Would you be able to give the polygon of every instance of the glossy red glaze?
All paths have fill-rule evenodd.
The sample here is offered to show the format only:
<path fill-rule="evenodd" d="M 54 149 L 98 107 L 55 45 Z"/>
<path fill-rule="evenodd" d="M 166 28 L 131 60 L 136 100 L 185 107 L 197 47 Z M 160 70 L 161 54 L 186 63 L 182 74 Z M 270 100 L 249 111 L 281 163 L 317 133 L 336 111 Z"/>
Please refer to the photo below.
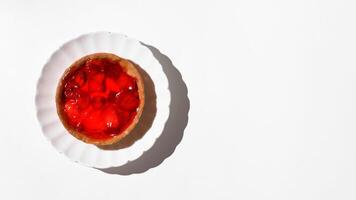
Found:
<path fill-rule="evenodd" d="M 79 67 L 74 67 L 66 74 L 62 80 L 60 97 L 61 99 L 60 107 L 64 116 L 62 117 L 71 128 L 80 132 L 93 139 L 108 139 L 121 133 L 131 124 L 137 113 L 136 112 L 140 103 L 136 79 L 125 72 L 118 62 L 105 58 L 89 59 Z"/>

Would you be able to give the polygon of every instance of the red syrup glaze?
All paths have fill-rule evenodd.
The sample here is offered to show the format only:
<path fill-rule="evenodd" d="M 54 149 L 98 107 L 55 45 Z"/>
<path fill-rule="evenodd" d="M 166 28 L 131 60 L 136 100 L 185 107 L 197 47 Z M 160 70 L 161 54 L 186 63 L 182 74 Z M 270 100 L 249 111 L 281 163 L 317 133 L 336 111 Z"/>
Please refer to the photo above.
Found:
<path fill-rule="evenodd" d="M 107 58 L 91 58 L 78 67 L 72 67 L 62 80 L 60 97 L 61 99 L 60 108 L 63 114 L 62 118 L 70 128 L 86 135 L 87 137 L 98 140 L 103 140 L 108 139 L 120 134 L 131 124 L 137 113 L 137 109 L 140 103 L 136 79 L 124 72 L 118 61 L 113 61 Z"/>

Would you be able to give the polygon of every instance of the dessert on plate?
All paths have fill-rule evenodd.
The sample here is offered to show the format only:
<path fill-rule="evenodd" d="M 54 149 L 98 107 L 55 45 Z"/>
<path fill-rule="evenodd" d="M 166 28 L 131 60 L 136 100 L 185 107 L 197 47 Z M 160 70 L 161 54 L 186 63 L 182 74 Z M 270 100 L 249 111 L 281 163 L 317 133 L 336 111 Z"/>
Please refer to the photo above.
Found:
<path fill-rule="evenodd" d="M 98 145 L 108 145 L 116 143 L 129 134 L 139 121 L 139 119 L 142 113 L 145 101 L 143 81 L 134 63 L 128 60 L 113 54 L 107 53 L 97 53 L 85 56 L 76 61 L 65 71 L 58 84 L 56 95 L 56 100 L 57 112 L 61 121 L 70 134 L 87 143 Z"/>

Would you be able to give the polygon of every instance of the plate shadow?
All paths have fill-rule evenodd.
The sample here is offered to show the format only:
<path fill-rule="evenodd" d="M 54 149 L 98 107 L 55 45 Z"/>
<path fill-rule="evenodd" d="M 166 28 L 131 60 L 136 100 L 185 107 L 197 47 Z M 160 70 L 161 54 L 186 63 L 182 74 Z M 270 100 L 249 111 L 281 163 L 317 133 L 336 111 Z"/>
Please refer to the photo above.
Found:
<path fill-rule="evenodd" d="M 188 90 L 186 85 L 182 78 L 181 74 L 168 57 L 162 53 L 156 48 L 150 45 L 141 42 L 141 44 L 147 47 L 152 52 L 154 57 L 159 61 L 168 79 L 170 93 L 171 99 L 169 116 L 162 133 L 155 143 L 150 149 L 143 153 L 141 157 L 122 166 L 103 169 L 98 169 L 108 174 L 127 175 L 142 173 L 159 165 L 175 151 L 176 147 L 181 141 L 183 137 L 184 131 L 188 123 L 188 115 L 190 106 L 190 102 L 188 96 Z"/>

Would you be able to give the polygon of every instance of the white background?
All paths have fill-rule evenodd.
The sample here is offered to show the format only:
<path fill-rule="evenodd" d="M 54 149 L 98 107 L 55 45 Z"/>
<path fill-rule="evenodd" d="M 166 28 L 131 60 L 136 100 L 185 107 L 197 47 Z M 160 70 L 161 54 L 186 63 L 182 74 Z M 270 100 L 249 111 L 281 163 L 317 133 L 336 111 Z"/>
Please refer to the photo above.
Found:
<path fill-rule="evenodd" d="M 158 199 L 282 199 L 344 199 L 355 199 L 356 175 L 356 124 L 356 66 L 356 37 L 355 16 L 356 2 L 352 0 L 292 0 L 178 1 L 145 1 L 141 0 L 119 1 L 6 1 L 0 1 L 0 122 L 1 126 L 0 153 L 0 199 Z M 63 43 L 82 34 L 101 30 L 124 33 L 155 47 L 170 58 L 180 72 L 187 87 L 190 102 L 189 119 L 182 139 L 174 153 L 159 165 L 142 173 L 127 175 L 112 174 L 75 164 L 56 152 L 45 139 L 37 122 L 34 101 L 37 80 L 42 67 L 51 54 Z"/>

